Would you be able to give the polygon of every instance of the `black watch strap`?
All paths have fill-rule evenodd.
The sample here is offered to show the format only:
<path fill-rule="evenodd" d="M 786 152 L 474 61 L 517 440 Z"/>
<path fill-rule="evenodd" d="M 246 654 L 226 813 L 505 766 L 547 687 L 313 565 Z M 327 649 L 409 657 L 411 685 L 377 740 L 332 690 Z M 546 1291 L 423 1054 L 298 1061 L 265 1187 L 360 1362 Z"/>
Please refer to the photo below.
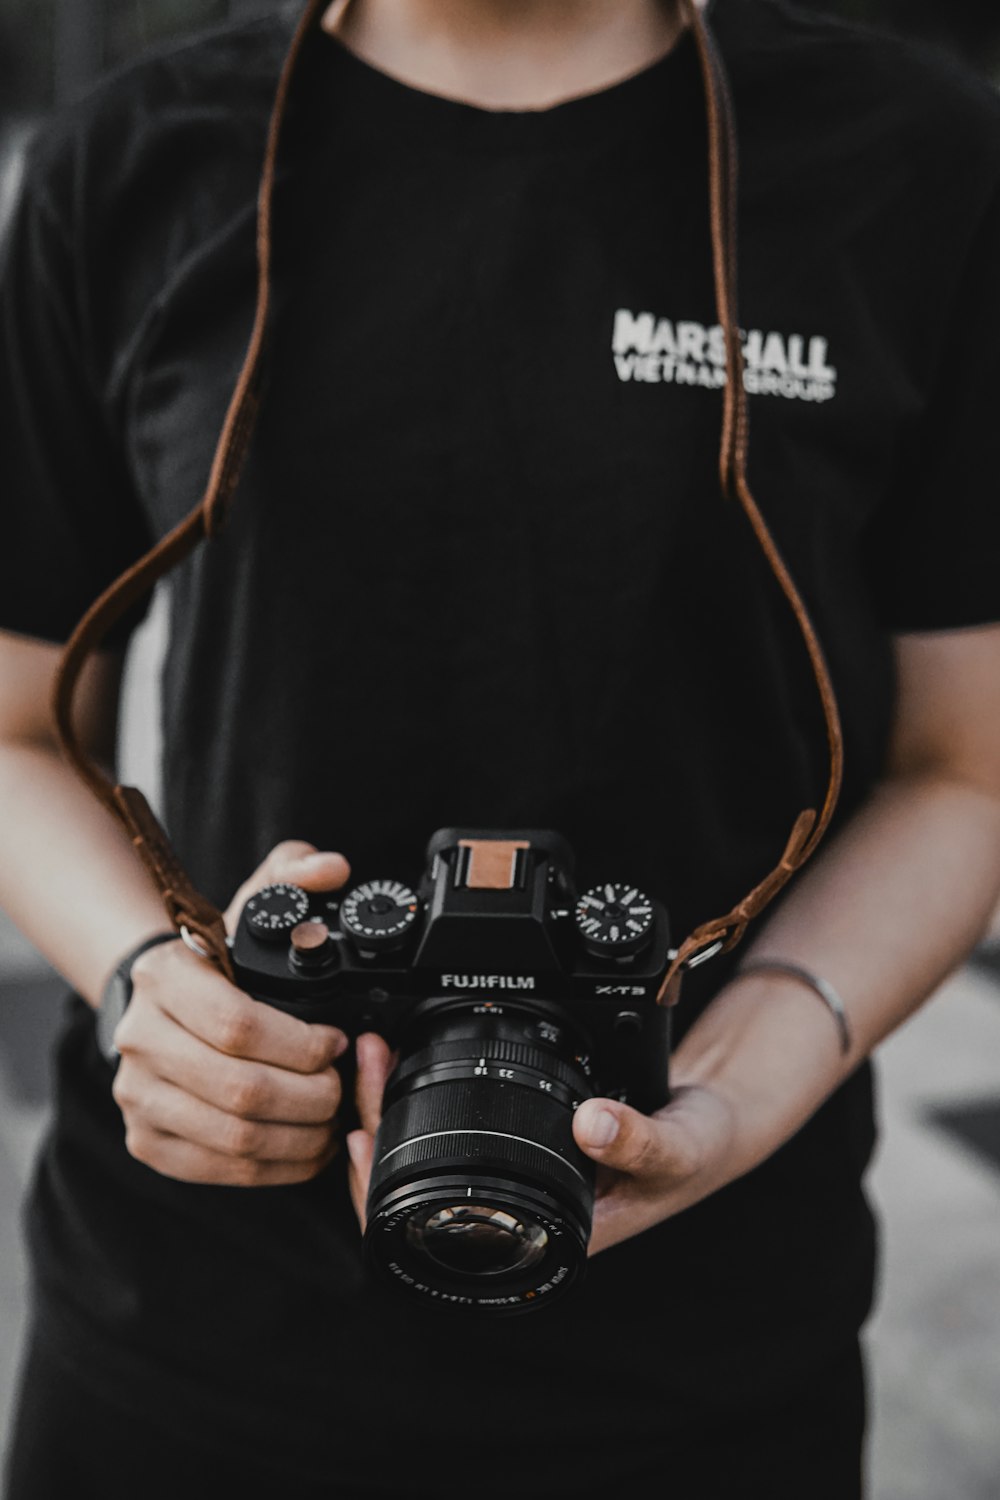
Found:
<path fill-rule="evenodd" d="M 120 1055 L 113 1042 L 114 1033 L 132 997 L 133 984 L 131 971 L 134 964 L 141 955 L 155 946 L 178 939 L 177 931 L 167 931 L 146 939 L 128 952 L 114 970 L 106 983 L 96 1015 L 96 1038 L 99 1049 L 107 1061 L 113 1066 L 117 1066 Z"/>

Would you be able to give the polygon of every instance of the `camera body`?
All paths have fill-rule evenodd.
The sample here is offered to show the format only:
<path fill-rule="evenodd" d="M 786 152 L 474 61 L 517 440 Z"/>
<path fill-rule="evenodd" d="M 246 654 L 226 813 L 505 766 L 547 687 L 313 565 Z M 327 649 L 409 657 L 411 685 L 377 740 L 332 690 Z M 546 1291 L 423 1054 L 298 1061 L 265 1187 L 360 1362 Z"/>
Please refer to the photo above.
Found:
<path fill-rule="evenodd" d="M 643 933 L 629 932 L 623 919 L 617 942 L 610 934 L 587 943 L 579 904 L 596 898 L 575 892 L 572 854 L 564 838 L 548 830 L 495 831 L 445 828 L 434 834 L 427 848 L 427 867 L 415 890 L 399 879 L 361 881 L 346 892 L 310 894 L 285 885 L 271 886 L 246 902 L 234 940 L 233 959 L 238 985 L 254 997 L 305 1019 L 337 1025 L 353 1038 L 367 1029 L 381 1034 L 394 1047 L 400 1043 L 408 1016 L 426 999 L 462 997 L 498 1007 L 526 998 L 556 1004 L 570 1014 L 587 1043 L 586 1070 L 600 1093 L 648 1112 L 666 1103 L 670 1010 L 655 1003 L 656 992 L 669 963 L 670 935 L 667 914 L 661 904 L 636 892 L 631 904 L 651 913 L 639 919 Z M 635 887 L 598 886 L 608 907 Z M 299 931 L 306 923 L 315 928 L 318 940 Z"/>
<path fill-rule="evenodd" d="M 572 1138 L 572 1113 L 583 1099 L 599 1093 L 650 1113 L 668 1100 L 669 1009 L 655 999 L 670 960 L 670 929 L 665 908 L 629 883 L 611 881 L 577 892 L 570 845 L 553 831 L 443 828 L 429 840 L 424 872 L 416 882 L 382 877 L 360 881 L 345 892 L 310 894 L 288 884 L 273 885 L 247 899 L 232 946 L 236 980 L 248 994 L 304 1019 L 338 1025 L 352 1038 L 367 1030 L 378 1031 L 401 1056 L 387 1087 L 370 1191 L 366 1251 L 370 1264 L 405 1288 L 448 1305 L 505 1313 L 534 1306 L 569 1286 L 582 1273 L 593 1208 L 593 1165 Z"/>

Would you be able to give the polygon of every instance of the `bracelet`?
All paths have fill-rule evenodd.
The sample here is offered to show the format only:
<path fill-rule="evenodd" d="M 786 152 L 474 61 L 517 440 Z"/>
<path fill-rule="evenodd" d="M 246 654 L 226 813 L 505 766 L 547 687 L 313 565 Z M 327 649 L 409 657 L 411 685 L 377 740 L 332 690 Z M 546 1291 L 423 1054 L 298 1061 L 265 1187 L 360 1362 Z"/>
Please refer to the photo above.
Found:
<path fill-rule="evenodd" d="M 845 1006 L 837 990 L 825 979 L 794 963 L 778 959 L 762 958 L 756 960 L 752 959 L 742 965 L 735 977 L 741 977 L 770 971 L 796 979 L 809 988 L 823 1001 L 835 1019 L 838 1029 L 842 1054 L 849 1055 L 852 1048 L 852 1036 Z"/>

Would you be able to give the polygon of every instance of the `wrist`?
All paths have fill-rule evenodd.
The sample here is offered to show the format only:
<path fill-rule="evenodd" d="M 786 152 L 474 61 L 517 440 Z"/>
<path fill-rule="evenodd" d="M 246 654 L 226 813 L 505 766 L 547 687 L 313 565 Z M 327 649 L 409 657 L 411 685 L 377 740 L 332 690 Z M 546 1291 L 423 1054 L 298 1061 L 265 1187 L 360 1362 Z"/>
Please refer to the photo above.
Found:
<path fill-rule="evenodd" d="M 173 929 L 146 936 L 130 948 L 119 960 L 105 982 L 95 1016 L 96 1038 L 99 1050 L 112 1067 L 117 1065 L 119 1055 L 114 1043 L 114 1034 L 131 1000 L 133 987 L 132 968 L 140 956 L 155 946 L 178 939 L 178 934 Z"/>
<path fill-rule="evenodd" d="M 815 973 L 809 968 L 782 958 L 754 957 L 741 965 L 738 978 L 742 979 L 755 974 L 792 979 L 814 995 L 826 1008 L 836 1028 L 842 1057 L 850 1057 L 853 1049 L 853 1036 L 845 1005 L 837 989 L 824 977 Z"/>
<path fill-rule="evenodd" d="M 799 1129 L 849 1074 L 859 1059 L 843 1056 L 836 1026 L 824 1005 L 790 974 L 764 971 L 734 976 L 693 1025 L 674 1052 L 671 1077 L 676 1087 L 693 1086 L 707 1089 L 721 1097 L 737 1118 L 739 1140 L 754 1162 L 763 1160 Z"/>

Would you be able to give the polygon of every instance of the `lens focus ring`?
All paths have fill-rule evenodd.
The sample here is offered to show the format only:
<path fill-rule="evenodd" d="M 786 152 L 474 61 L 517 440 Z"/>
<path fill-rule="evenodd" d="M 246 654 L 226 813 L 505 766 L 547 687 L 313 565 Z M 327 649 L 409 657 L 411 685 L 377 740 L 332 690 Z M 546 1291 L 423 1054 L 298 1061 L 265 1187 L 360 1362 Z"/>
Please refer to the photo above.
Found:
<path fill-rule="evenodd" d="M 419 1161 L 427 1163 L 453 1156 L 493 1161 L 496 1165 L 529 1172 L 533 1177 L 552 1178 L 575 1193 L 587 1182 L 587 1160 L 573 1139 L 571 1111 L 554 1103 L 548 1094 L 516 1085 L 506 1087 L 488 1079 L 469 1079 L 428 1086 L 397 1101 L 387 1112 L 379 1129 L 376 1169 L 383 1181 Z"/>

